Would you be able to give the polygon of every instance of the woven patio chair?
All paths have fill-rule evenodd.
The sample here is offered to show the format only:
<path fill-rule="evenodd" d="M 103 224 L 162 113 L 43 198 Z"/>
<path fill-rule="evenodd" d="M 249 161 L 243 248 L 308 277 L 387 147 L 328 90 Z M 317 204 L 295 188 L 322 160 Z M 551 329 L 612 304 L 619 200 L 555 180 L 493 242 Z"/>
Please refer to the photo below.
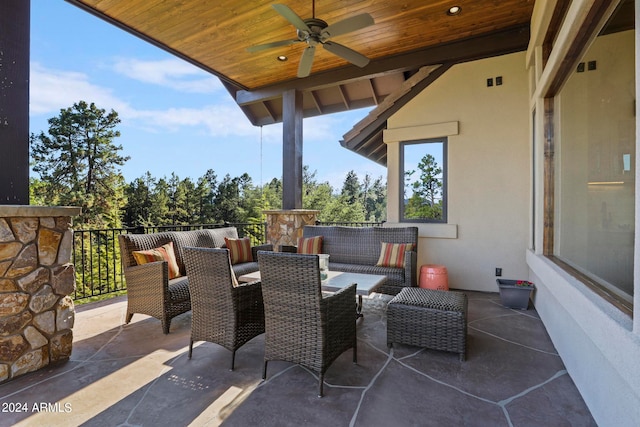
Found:
<path fill-rule="evenodd" d="M 234 367 L 236 350 L 252 339 L 265 332 L 264 311 L 260 282 L 237 284 L 231 267 L 228 249 L 185 247 L 185 264 L 189 279 L 192 312 L 191 331 L 189 350 L 189 357 L 191 359 L 194 341 L 209 341 L 220 345 L 232 352 L 231 371 Z"/>
<path fill-rule="evenodd" d="M 175 317 L 191 310 L 188 278 L 184 276 L 170 279 L 167 261 L 158 261 L 137 265 L 132 251 L 143 250 L 148 250 L 159 247 L 173 241 L 176 233 L 164 232 L 165 233 L 119 235 L 119 243 L 123 268 L 127 286 L 127 311 L 125 323 L 129 324 L 135 313 L 145 314 L 160 320 L 164 334 L 169 334 L 171 321 Z"/>
<path fill-rule="evenodd" d="M 275 360 L 292 362 L 308 368 L 319 375 L 319 397 L 323 396 L 323 382 L 325 372 L 335 359 L 348 349 L 353 348 L 353 362 L 357 364 L 356 320 L 354 310 L 354 303 L 357 285 L 353 284 L 333 294 L 326 295 L 322 294 L 318 256 L 314 255 L 307 255 L 258 251 L 258 259 L 260 268 L 265 311 L 265 349 L 263 379 L 266 379 L 268 361 Z"/>

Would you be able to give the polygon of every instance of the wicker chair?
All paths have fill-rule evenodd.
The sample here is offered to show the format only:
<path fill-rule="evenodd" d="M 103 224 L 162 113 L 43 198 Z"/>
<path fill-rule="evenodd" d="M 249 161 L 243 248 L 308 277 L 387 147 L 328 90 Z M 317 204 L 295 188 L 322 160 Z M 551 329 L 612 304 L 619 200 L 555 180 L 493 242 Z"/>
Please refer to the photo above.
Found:
<path fill-rule="evenodd" d="M 237 285 L 230 262 L 228 249 L 185 247 L 185 265 L 188 273 L 192 308 L 191 335 L 189 350 L 189 357 L 191 359 L 194 341 L 207 341 L 219 344 L 232 352 L 231 371 L 234 367 L 236 350 L 253 338 L 265 332 L 264 309 L 260 281 Z"/>
<path fill-rule="evenodd" d="M 119 235 L 119 242 L 122 263 L 127 285 L 127 311 L 125 322 L 129 323 L 135 313 L 145 314 L 161 320 L 164 334 L 168 334 L 170 329 L 171 321 L 174 317 L 191 310 L 188 278 L 185 276 L 169 280 L 168 265 L 166 261 L 161 261 L 137 265 L 132 254 L 133 250 L 147 250 L 161 246 L 171 241 L 171 233 L 155 233 L 153 234 L 127 235 Z"/>
<path fill-rule="evenodd" d="M 314 255 L 304 255 L 259 251 L 258 258 L 260 268 L 265 311 L 265 349 L 263 379 L 266 379 L 268 360 L 278 360 L 292 362 L 303 366 L 319 374 L 319 397 L 323 396 L 323 386 L 324 374 L 333 361 L 347 349 L 353 348 L 353 363 L 357 362 L 356 322 L 354 308 L 356 286 L 353 284 L 336 293 L 326 296 L 322 295 L 318 257 Z"/>
<path fill-rule="evenodd" d="M 172 318 L 191 310 L 189 283 L 183 259 L 185 247 L 198 247 L 219 248 L 225 244 L 225 237 L 238 238 L 237 228 L 233 227 L 183 231 L 174 231 L 145 234 L 122 234 L 118 236 L 123 270 L 127 286 L 127 312 L 125 322 L 129 323 L 135 313 L 145 314 L 161 320 L 164 333 L 168 335 Z M 135 251 L 154 249 L 170 242 L 173 243 L 178 267 L 181 273 L 180 277 L 169 279 L 167 261 L 159 261 L 138 265 L 133 253 Z M 237 263 L 232 267 L 237 277 L 244 274 L 258 271 L 258 262 Z M 257 260 L 257 250 L 272 250 L 273 246 L 269 244 L 251 247 L 253 259 Z"/>

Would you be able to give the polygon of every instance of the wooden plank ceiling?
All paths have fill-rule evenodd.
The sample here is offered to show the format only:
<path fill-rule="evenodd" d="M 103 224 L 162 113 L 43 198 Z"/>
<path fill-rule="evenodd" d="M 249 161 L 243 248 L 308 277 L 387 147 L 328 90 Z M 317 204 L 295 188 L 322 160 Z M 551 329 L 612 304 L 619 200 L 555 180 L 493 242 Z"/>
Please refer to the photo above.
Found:
<path fill-rule="evenodd" d="M 331 39 L 369 57 L 370 63 L 361 69 L 321 48 L 317 48 L 310 77 L 296 78 L 298 63 L 306 44 L 302 42 L 252 53 L 247 51 L 248 47 L 276 41 L 296 38 L 296 29 L 271 6 L 277 2 L 285 4 L 303 19 L 312 18 L 312 0 L 66 0 L 214 74 L 220 78 L 250 121 L 256 126 L 282 121 L 282 92 L 294 88 L 303 93 L 304 116 L 307 117 L 378 105 L 397 91 L 402 91 L 403 83 L 424 66 L 441 65 L 449 67 L 455 63 L 504 54 L 526 49 L 529 37 L 529 25 L 535 0 L 316 0 L 314 16 L 331 24 L 361 13 L 369 13 L 375 21 L 374 25 Z M 463 9 L 459 15 L 449 16 L 446 11 L 455 4 Z M 287 61 L 277 61 L 279 55 L 287 56 Z"/>

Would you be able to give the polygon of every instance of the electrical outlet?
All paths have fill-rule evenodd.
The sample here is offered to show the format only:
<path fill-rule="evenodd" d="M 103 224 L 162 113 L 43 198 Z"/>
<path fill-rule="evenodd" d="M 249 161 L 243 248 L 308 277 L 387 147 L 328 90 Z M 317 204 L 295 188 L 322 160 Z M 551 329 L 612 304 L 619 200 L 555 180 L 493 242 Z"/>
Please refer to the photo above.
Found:
<path fill-rule="evenodd" d="M 500 268 L 496 267 L 495 270 L 495 276 L 498 277 L 502 276 L 502 268 Z"/>
<path fill-rule="evenodd" d="M 487 81 L 487 87 L 492 87 L 493 85 L 493 78 L 488 78 Z"/>
<path fill-rule="evenodd" d="M 495 79 L 496 86 L 498 86 L 502 85 L 503 81 L 502 76 L 497 76 Z"/>

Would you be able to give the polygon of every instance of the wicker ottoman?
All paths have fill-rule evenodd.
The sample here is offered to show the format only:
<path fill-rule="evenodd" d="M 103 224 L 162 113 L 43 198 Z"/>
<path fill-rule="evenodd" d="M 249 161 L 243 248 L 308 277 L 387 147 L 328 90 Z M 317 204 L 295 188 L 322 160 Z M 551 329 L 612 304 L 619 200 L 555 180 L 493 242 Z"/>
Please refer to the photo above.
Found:
<path fill-rule="evenodd" d="M 465 360 L 466 354 L 467 319 L 467 297 L 463 292 L 445 291 L 406 287 L 389 302 L 387 310 L 387 344 L 390 348 L 393 342 L 433 349 L 459 353 L 461 362 Z"/>

